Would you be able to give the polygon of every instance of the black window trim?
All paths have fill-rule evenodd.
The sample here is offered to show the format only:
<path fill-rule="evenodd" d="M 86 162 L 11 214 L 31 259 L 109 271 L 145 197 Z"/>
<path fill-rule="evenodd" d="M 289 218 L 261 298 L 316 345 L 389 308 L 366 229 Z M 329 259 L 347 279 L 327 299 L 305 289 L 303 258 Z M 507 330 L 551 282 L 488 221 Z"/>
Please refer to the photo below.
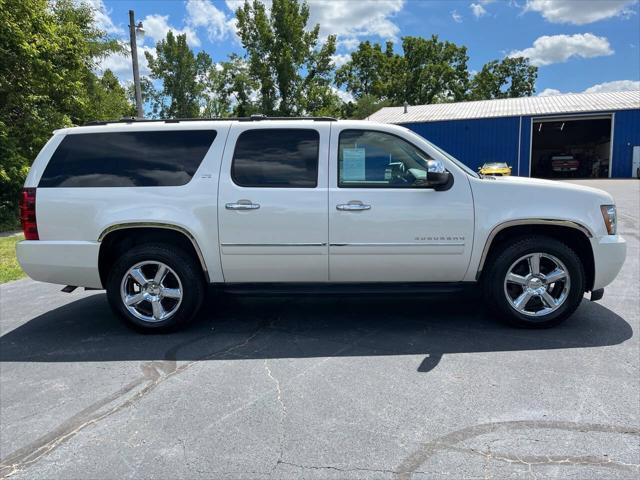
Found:
<path fill-rule="evenodd" d="M 49 157 L 38 179 L 38 188 L 56 189 L 67 188 L 79 189 L 80 188 L 98 188 L 102 189 L 111 188 L 152 188 L 156 189 L 161 188 L 179 188 L 188 186 L 197 176 L 220 135 L 220 129 L 208 127 L 206 128 L 168 129 L 153 129 L 117 130 L 113 131 L 107 130 L 101 130 L 95 131 L 66 133 L 62 135 L 60 141 L 56 144 L 55 148 Z M 176 132 L 209 131 L 214 133 L 211 143 L 190 178 L 186 183 L 174 185 L 144 185 L 122 186 L 100 186 L 80 187 L 40 186 L 47 168 L 57 150 L 68 136 L 85 135 L 111 133 L 116 134 L 123 133 L 167 132 Z"/>
<path fill-rule="evenodd" d="M 417 147 L 414 143 L 399 135 L 391 132 L 370 128 L 363 129 L 357 128 L 348 128 L 340 131 L 338 138 L 337 152 L 336 159 L 337 163 L 336 167 L 336 179 L 337 187 L 343 189 L 382 189 L 405 190 L 418 190 L 433 189 L 433 187 L 425 186 L 412 186 L 404 187 L 390 186 L 387 184 L 379 184 L 342 186 L 340 180 L 340 164 L 339 155 L 340 143 L 342 138 L 342 134 L 348 132 L 372 132 L 385 134 L 399 139 L 407 143 L 429 158 L 433 158 L 433 156 L 428 154 L 421 148 Z M 448 169 L 446 170 L 452 175 Z"/>
<path fill-rule="evenodd" d="M 248 128 L 241 131 L 236 138 L 229 168 L 231 181 L 236 186 L 240 188 L 247 188 L 274 189 L 276 188 L 294 190 L 306 190 L 317 189 L 319 185 L 321 140 L 322 136 L 320 130 L 313 128 L 308 128 L 306 125 L 305 128 L 287 127 L 282 127 L 278 126 L 277 128 Z M 241 136 L 248 132 L 261 131 L 272 131 L 275 130 L 306 131 L 314 132 L 318 135 L 317 164 L 315 182 L 313 186 L 304 187 L 278 186 L 273 186 L 269 185 L 261 186 L 243 185 L 238 182 L 235 177 L 233 165 L 234 167 L 235 155 L 236 149 Z"/>

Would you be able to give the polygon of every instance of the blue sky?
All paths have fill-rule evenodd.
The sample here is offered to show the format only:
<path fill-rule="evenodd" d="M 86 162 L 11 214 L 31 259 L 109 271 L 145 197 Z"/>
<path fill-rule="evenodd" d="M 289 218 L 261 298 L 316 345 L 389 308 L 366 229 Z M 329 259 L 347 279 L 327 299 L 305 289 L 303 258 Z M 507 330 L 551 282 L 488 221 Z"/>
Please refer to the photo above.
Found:
<path fill-rule="evenodd" d="M 528 56 L 539 68 L 537 94 L 549 94 L 590 91 L 605 91 L 640 88 L 640 6 L 638 0 L 309 0 L 312 21 L 320 23 L 322 35 L 338 34 L 337 64 L 343 63 L 361 40 L 381 41 L 395 40 L 398 48 L 401 37 L 438 35 L 442 38 L 468 47 L 470 71 L 477 71 L 488 61 L 518 54 Z M 97 22 L 116 38 L 128 39 L 128 9 L 135 9 L 136 20 L 142 20 L 146 31 L 141 50 L 153 53 L 156 40 L 164 37 L 169 29 L 179 33 L 186 33 L 193 50 L 205 50 L 217 61 L 225 60 L 229 52 L 243 53 L 234 31 L 234 11 L 242 0 L 165 0 L 159 1 L 125 0 L 83 0 L 98 7 Z M 114 55 L 102 63 L 102 68 L 111 68 L 124 82 L 131 78 L 129 58 Z M 143 74 L 147 62 L 141 59 Z"/>

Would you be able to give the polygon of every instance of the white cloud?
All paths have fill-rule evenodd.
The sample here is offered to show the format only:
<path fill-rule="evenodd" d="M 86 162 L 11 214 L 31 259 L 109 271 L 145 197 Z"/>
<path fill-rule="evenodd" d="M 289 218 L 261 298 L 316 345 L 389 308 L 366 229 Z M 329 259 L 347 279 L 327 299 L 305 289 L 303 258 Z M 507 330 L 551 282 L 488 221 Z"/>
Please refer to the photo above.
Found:
<path fill-rule="evenodd" d="M 404 6 L 406 0 L 307 0 L 310 11 L 308 26 L 320 25 L 320 36 L 324 38 L 331 34 L 337 35 L 339 39 L 354 39 L 359 37 L 372 36 L 379 37 L 383 39 L 397 39 L 399 28 L 392 20 L 393 16 L 400 12 Z M 233 12 L 244 4 L 244 0 L 226 0 L 227 7 Z M 261 0 L 269 10 L 271 5 L 271 0 Z"/>
<path fill-rule="evenodd" d="M 93 8 L 95 21 L 98 28 L 105 31 L 110 34 L 123 34 L 124 30 L 120 27 L 114 24 L 109 12 L 104 4 L 103 0 L 80 0 L 80 3 L 83 3 Z"/>
<path fill-rule="evenodd" d="M 244 5 L 245 1 L 246 0 L 226 0 L 225 2 L 228 8 L 235 14 L 236 10 Z M 262 4 L 263 2 L 269 9 L 271 5 L 271 0 L 262 0 Z"/>
<path fill-rule="evenodd" d="M 146 16 L 142 21 L 145 32 L 145 37 L 149 37 L 155 42 L 165 39 L 168 32 L 171 31 L 176 35 L 186 34 L 188 44 L 193 47 L 198 47 L 201 43 L 194 29 L 190 26 L 186 26 L 182 29 L 175 28 L 169 24 L 169 16 L 167 15 L 151 14 Z"/>
<path fill-rule="evenodd" d="M 582 25 L 617 16 L 628 15 L 632 13 L 629 6 L 638 2 L 636 0 L 528 0 L 523 11 L 533 11 L 538 12 L 548 21 L 554 23 L 568 23 L 578 25 Z"/>
<path fill-rule="evenodd" d="M 550 96 L 554 96 L 564 94 L 560 90 L 551 88 L 546 88 L 541 92 L 537 95 L 541 97 Z"/>
<path fill-rule="evenodd" d="M 461 15 L 455 10 L 451 11 L 451 13 L 453 20 L 457 23 L 462 23 L 463 20 Z"/>
<path fill-rule="evenodd" d="M 322 0 L 309 0 L 310 14 L 309 25 L 320 24 L 322 38 L 332 34 L 342 37 L 376 36 L 385 39 L 395 39 L 399 32 L 399 27 L 390 19 L 402 9 L 406 0 L 334 0 L 330 1 Z"/>
<path fill-rule="evenodd" d="M 336 54 L 331 56 L 331 58 L 336 68 L 338 68 L 342 66 L 351 60 L 351 55 L 349 54 Z"/>
<path fill-rule="evenodd" d="M 487 12 L 485 8 L 479 3 L 473 3 L 469 6 L 473 14 L 476 18 L 479 18 L 487 14 Z"/>
<path fill-rule="evenodd" d="M 132 64 L 130 54 L 120 53 L 112 54 L 106 57 L 99 62 L 96 68 L 99 74 L 103 74 L 105 70 L 109 69 L 123 82 L 132 80 Z M 138 60 L 140 75 L 143 76 L 148 75 L 150 72 L 145 54 L 147 52 L 154 56 L 156 55 L 156 50 L 154 47 L 138 46 Z M 127 43 L 127 49 L 129 48 Z"/>
<path fill-rule="evenodd" d="M 585 90 L 584 93 L 599 93 L 612 92 L 631 91 L 640 90 L 640 81 L 624 80 L 620 80 L 618 81 L 614 81 L 597 84 Z"/>
<path fill-rule="evenodd" d="M 597 84 L 584 90 L 582 93 L 607 93 L 612 92 L 635 91 L 640 90 L 640 81 L 626 80 L 619 80 L 617 81 L 613 81 Z M 549 96 L 567 94 L 571 94 L 575 92 L 562 92 L 559 90 L 551 88 L 547 88 L 537 95 L 539 96 Z"/>
<path fill-rule="evenodd" d="M 351 51 L 356 49 L 359 45 L 360 44 L 360 40 L 356 38 L 346 38 L 338 41 L 337 44 L 338 47 L 341 47 L 348 51 Z"/>
<path fill-rule="evenodd" d="M 342 101 L 346 103 L 355 101 L 355 99 L 352 94 L 343 90 L 341 90 L 333 86 L 331 88 L 334 94 L 336 94 Z"/>
<path fill-rule="evenodd" d="M 596 36 L 590 33 L 567 35 L 543 36 L 534 41 L 533 46 L 520 51 L 513 51 L 507 56 L 512 57 L 524 56 L 529 58 L 532 65 L 541 66 L 565 62 L 572 57 L 592 58 L 594 57 L 610 55 L 614 53 L 607 38 Z"/>
<path fill-rule="evenodd" d="M 225 13 L 212 4 L 210 0 L 187 0 L 186 5 L 187 16 L 186 23 L 190 26 L 196 28 L 202 27 L 206 28 L 209 40 L 214 41 L 222 40 L 235 31 L 235 19 L 226 15 Z"/>

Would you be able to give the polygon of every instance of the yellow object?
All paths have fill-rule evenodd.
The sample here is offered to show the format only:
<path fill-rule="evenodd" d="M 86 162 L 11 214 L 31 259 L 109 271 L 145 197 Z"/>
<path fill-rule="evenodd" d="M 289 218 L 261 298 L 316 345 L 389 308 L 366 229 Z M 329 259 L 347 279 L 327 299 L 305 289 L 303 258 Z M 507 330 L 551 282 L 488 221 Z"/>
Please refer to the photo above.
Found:
<path fill-rule="evenodd" d="M 512 168 L 503 162 L 493 162 L 491 163 L 486 163 L 478 170 L 481 175 L 506 176 L 511 175 Z"/>

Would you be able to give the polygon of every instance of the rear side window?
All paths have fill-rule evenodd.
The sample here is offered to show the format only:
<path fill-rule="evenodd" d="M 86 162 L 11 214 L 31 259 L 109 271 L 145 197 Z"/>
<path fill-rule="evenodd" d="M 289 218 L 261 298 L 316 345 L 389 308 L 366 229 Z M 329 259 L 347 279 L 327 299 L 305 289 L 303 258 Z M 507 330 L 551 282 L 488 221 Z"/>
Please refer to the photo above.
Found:
<path fill-rule="evenodd" d="M 216 137 L 216 131 L 211 130 L 96 133 L 67 135 L 62 141 L 50 160 L 39 183 L 39 187 L 125 187 L 148 186 L 177 186 L 184 185 L 190 181 Z"/>
<path fill-rule="evenodd" d="M 317 184 L 318 169 L 319 131 L 307 129 L 256 129 L 243 132 L 238 138 L 234 152 L 231 170 L 233 180 L 237 185 L 246 187 L 316 188 Z"/>

